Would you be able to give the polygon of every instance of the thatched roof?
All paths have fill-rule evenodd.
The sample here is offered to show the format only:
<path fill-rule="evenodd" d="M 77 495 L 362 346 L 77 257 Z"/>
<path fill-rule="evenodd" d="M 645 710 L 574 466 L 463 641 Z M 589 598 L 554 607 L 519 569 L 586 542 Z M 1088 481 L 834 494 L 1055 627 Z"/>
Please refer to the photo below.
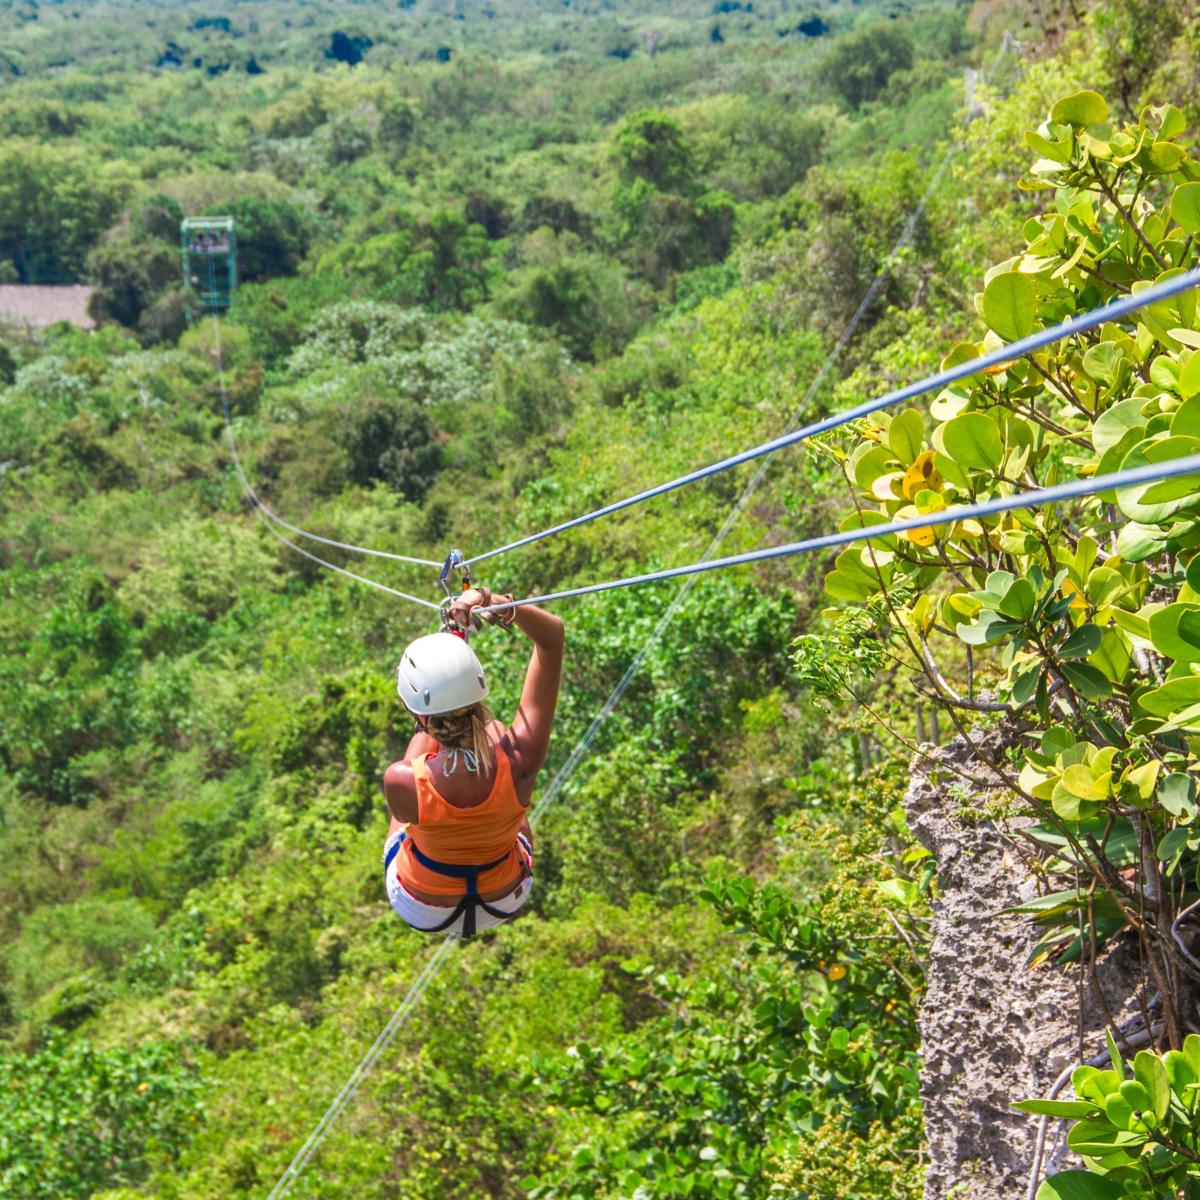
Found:
<path fill-rule="evenodd" d="M 38 285 L 0 284 L 0 323 L 41 328 L 64 320 L 86 329 L 94 329 L 95 323 L 88 314 L 88 303 L 94 288 L 83 285 L 48 286 Z"/>

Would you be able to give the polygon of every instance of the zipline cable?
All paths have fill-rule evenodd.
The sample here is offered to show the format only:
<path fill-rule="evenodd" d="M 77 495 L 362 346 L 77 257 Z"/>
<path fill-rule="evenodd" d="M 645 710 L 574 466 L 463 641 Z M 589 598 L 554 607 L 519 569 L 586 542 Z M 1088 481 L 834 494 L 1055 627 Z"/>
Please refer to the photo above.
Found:
<path fill-rule="evenodd" d="M 433 957 L 427 974 L 423 972 L 370 1050 L 353 1073 L 267 1199 L 274 1200 L 285 1195 L 377 1059 L 407 1019 L 434 974 L 448 955 L 449 947 L 458 935 L 448 934 Z M 644 660 L 673 619 L 699 578 L 693 575 L 686 579 L 623 675 L 530 812 L 530 827 L 537 825 L 548 806 L 557 799 L 584 758 L 600 728 L 618 704 Z M 952 145 L 946 152 L 918 204 L 905 223 L 899 239 L 789 420 L 787 428 L 794 427 L 862 320 L 891 269 L 895 256 L 907 245 L 956 147 Z M 769 470 L 770 460 L 764 459 L 708 547 L 702 562 L 712 558 Z M 998 65 L 1008 50 L 1008 34 L 993 66 Z"/>
<path fill-rule="evenodd" d="M 1058 341 L 1115 320 L 1153 304 L 1168 300 L 1200 285 L 1199 267 L 1027 336 L 988 353 L 952 367 L 724 459 L 595 510 L 465 560 L 468 566 L 579 526 L 756 459 L 897 404 L 940 389 L 976 373 L 1003 366 Z"/>
<path fill-rule="evenodd" d="M 298 529 L 274 515 L 259 498 L 248 480 L 236 446 L 224 369 L 220 324 L 215 299 L 215 270 L 211 254 L 209 258 L 211 312 L 218 378 L 227 441 L 242 491 L 258 519 L 276 538 L 295 552 L 332 571 L 381 591 L 424 607 L 439 610 L 439 605 L 426 599 L 403 592 L 329 562 L 302 548 L 278 531 L 272 521 L 313 540 L 349 549 L 363 549 L 333 542 Z M 424 565 L 441 566 L 431 561 L 388 554 L 384 556 Z M 369 553 L 384 554 L 377 551 L 363 551 Z"/>
<path fill-rule="evenodd" d="M 430 982 L 459 939 L 457 934 L 451 933 L 444 938 L 436 951 L 430 958 L 412 985 L 407 995 L 349 1077 L 312 1132 L 269 1194 L 268 1200 L 278 1200 L 286 1194 L 345 1107 L 353 1097 L 361 1083 L 380 1056 L 390 1045 L 396 1034 L 419 1002 Z"/>
<path fill-rule="evenodd" d="M 686 578 L 596 714 L 564 763 L 535 803 L 530 814 L 531 829 L 537 824 L 545 811 L 559 796 L 586 754 L 600 729 L 616 707 L 653 648 L 673 621 L 698 581 L 698 575 Z M 784 426 L 785 433 L 795 428 L 838 360 L 891 272 L 895 258 L 911 241 L 918 224 L 956 149 L 953 143 L 944 154 L 917 205 L 909 215 L 895 244 L 839 337 Z M 772 464 L 770 456 L 765 456 L 712 539 L 700 561 L 707 562 L 713 558 L 765 478 Z"/>
<path fill-rule="evenodd" d="M 928 513 L 918 517 L 853 528 L 778 546 L 763 548 L 728 557 L 679 566 L 605 582 L 506 602 L 479 609 L 480 613 L 493 613 L 532 604 L 538 604 L 755 563 L 935 527 L 973 518 L 990 516 L 1136 486 L 1193 474 L 1200 475 L 1200 453 L 1164 462 L 1117 472 L 1105 476 L 1086 478 Z"/>

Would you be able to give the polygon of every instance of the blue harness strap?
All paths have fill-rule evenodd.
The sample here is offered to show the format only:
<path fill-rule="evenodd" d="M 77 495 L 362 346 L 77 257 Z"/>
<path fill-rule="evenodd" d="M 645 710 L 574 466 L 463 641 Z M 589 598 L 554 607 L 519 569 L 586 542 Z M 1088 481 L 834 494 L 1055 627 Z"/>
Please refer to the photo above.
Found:
<path fill-rule="evenodd" d="M 422 866 L 435 873 L 465 881 L 466 890 L 464 895 L 447 919 L 432 927 L 412 926 L 421 932 L 436 933 L 448 928 L 462 916 L 463 920 L 461 935 L 464 940 L 475 935 L 477 923 L 476 912 L 481 908 L 490 915 L 501 920 L 509 920 L 514 914 L 492 907 L 478 895 L 478 880 L 480 875 L 501 866 L 510 856 L 511 851 L 495 861 L 480 865 L 449 864 L 434 859 L 423 853 L 406 833 L 402 833 L 388 850 L 384 862 L 385 873 L 399 852 L 401 842 L 409 841 L 413 855 Z"/>

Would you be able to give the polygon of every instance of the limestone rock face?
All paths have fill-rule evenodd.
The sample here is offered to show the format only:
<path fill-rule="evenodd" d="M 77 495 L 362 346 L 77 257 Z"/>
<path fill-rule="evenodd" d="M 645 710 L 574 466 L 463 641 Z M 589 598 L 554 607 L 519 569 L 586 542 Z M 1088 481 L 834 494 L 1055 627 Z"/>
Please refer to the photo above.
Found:
<path fill-rule="evenodd" d="M 927 757 L 915 756 L 905 807 L 910 828 L 937 859 L 940 898 L 935 907 L 932 943 L 926 965 L 927 989 L 919 1019 L 923 1048 L 922 1093 L 930 1154 L 924 1200 L 1024 1200 L 1033 1161 L 1039 1119 L 1010 1109 L 1013 1100 L 1046 1095 L 1062 1072 L 1080 1061 L 1080 1005 L 1084 1059 L 1103 1049 L 1104 1014 L 1090 993 L 1081 996 L 1078 972 L 1046 963 L 1032 970 L 1025 964 L 1040 933 L 1027 918 L 1004 911 L 1038 894 L 1028 868 L 1030 845 L 1015 835 L 1022 821 L 993 822 L 976 817 L 990 796 L 987 788 L 974 788 L 949 769 L 953 764 L 985 783 L 998 784 L 979 764 L 960 737 Z M 1124 950 L 1103 957 L 1096 972 L 1110 1007 L 1119 1020 L 1127 1016 L 1137 973 Z M 1048 1131 L 1047 1168 L 1065 1168 L 1064 1123 L 1055 1121 Z M 1004 731 L 989 736 L 987 750 L 1000 750 Z"/>

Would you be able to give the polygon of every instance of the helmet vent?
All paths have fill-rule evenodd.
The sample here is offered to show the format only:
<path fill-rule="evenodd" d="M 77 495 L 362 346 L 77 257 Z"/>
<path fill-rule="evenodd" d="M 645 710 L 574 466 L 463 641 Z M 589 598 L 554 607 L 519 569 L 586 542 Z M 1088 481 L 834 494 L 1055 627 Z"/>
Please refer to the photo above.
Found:
<path fill-rule="evenodd" d="M 428 706 L 431 701 L 430 693 L 429 689 L 425 689 L 423 694 L 424 696 L 424 703 Z"/>
<path fill-rule="evenodd" d="M 476 676 L 481 687 L 485 687 L 486 685 L 484 677 L 481 673 Z"/>

